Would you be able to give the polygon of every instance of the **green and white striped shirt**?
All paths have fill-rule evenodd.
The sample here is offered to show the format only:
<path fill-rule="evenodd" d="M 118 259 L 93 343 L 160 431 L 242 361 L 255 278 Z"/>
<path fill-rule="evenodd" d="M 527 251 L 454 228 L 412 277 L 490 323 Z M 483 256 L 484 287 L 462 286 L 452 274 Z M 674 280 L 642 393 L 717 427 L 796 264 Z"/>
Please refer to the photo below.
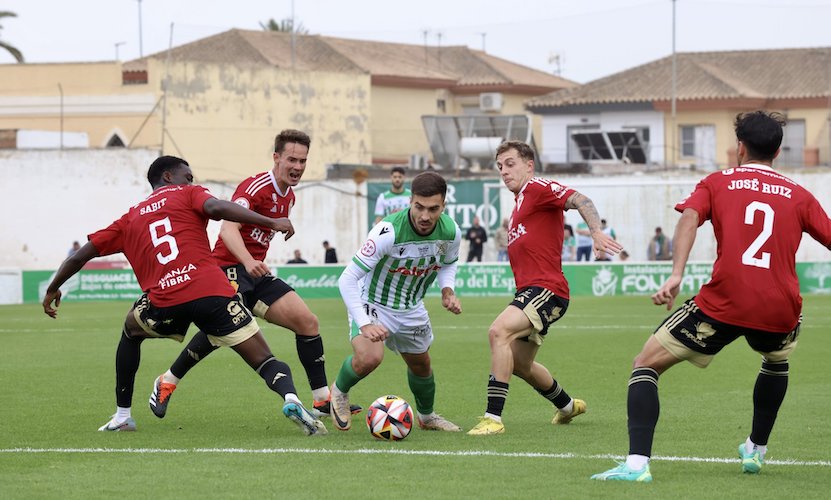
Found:
<path fill-rule="evenodd" d="M 395 310 L 410 310 L 420 305 L 425 294 L 437 277 L 441 269 L 450 266 L 453 272 L 451 283 L 455 280 L 455 265 L 459 257 L 461 231 L 455 221 L 445 213 L 441 215 L 433 232 L 424 236 L 418 234 L 413 227 L 409 215 L 409 210 L 403 210 L 386 217 L 371 230 L 365 242 L 351 261 L 365 274 L 360 297 L 365 302 L 381 305 Z"/>
<path fill-rule="evenodd" d="M 374 214 L 380 217 L 384 217 L 396 212 L 408 209 L 412 194 L 410 189 L 405 188 L 402 193 L 395 193 L 390 190 L 384 192 L 379 195 L 376 201 Z"/>

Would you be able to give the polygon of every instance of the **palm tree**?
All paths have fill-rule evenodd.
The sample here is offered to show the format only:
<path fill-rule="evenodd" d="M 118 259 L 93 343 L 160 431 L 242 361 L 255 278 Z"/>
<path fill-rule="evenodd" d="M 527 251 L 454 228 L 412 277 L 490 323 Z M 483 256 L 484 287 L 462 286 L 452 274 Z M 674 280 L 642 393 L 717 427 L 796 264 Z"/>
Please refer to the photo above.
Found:
<path fill-rule="evenodd" d="M 14 57 L 18 63 L 24 62 L 24 58 L 21 52 L 15 47 L 5 42 L 0 39 L 0 48 L 4 49 L 10 53 Z M 0 11 L 0 19 L 7 17 L 17 17 L 16 13 L 11 12 L 7 11 Z M 0 33 L 2 30 L 2 25 L 0 25 Z"/>
<path fill-rule="evenodd" d="M 293 19 L 289 18 L 284 19 L 278 23 L 274 18 L 270 18 L 267 23 L 259 23 L 262 29 L 266 31 L 270 31 L 290 33 L 293 32 L 297 34 L 308 34 L 308 30 L 303 27 L 302 23 L 298 23 L 296 27 L 295 27 Z"/>

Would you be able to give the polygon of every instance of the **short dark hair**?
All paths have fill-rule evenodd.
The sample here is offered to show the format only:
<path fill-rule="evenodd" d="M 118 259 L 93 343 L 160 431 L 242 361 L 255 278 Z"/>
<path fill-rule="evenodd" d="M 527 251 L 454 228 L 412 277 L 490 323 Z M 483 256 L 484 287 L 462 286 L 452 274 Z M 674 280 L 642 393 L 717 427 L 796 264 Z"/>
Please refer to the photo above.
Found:
<path fill-rule="evenodd" d="M 533 148 L 526 143 L 521 141 L 512 140 L 502 142 L 497 149 L 495 157 L 511 149 L 515 149 L 521 158 L 526 161 L 533 161 L 535 158 L 535 153 Z"/>
<path fill-rule="evenodd" d="M 737 139 L 743 143 L 751 159 L 769 161 L 774 158 L 782 142 L 783 132 L 782 128 L 787 122 L 781 113 L 759 110 L 737 114 L 734 124 L 735 131 Z"/>
<path fill-rule="evenodd" d="M 437 194 L 441 194 L 443 200 L 446 196 L 447 188 L 447 184 L 444 178 L 436 172 L 428 171 L 419 174 L 413 178 L 411 185 L 411 194 L 426 197 L 433 196 Z"/>
<path fill-rule="evenodd" d="M 307 134 L 301 131 L 293 129 L 285 129 L 278 134 L 275 138 L 274 147 L 274 152 L 279 153 L 283 152 L 287 143 L 297 143 L 310 148 L 311 139 Z"/>
<path fill-rule="evenodd" d="M 149 167 L 147 175 L 148 182 L 154 187 L 161 183 L 163 173 L 169 171 L 173 171 L 183 166 L 189 166 L 188 162 L 183 159 L 173 156 L 161 156 L 154 161 Z"/>
<path fill-rule="evenodd" d="M 393 167 L 392 168 L 390 174 L 391 175 L 395 173 L 399 173 L 403 175 L 407 174 L 404 168 L 404 167 L 399 166 L 395 166 Z"/>

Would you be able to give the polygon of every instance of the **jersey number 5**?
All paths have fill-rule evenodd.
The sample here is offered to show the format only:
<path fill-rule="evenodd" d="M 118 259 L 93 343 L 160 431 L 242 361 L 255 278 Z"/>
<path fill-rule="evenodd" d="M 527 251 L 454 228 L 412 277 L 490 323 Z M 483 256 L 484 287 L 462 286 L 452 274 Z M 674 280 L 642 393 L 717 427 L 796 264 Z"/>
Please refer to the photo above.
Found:
<path fill-rule="evenodd" d="M 749 246 L 742 255 L 742 264 L 766 269 L 770 268 L 770 252 L 762 252 L 759 257 L 754 257 L 757 253 L 772 234 L 774 218 L 774 211 L 770 205 L 755 200 L 746 207 L 745 214 L 744 223 L 748 225 L 753 225 L 757 211 L 762 213 L 762 231 Z"/>
<path fill-rule="evenodd" d="M 165 218 L 149 224 L 149 230 L 154 247 L 158 247 L 167 243 L 170 252 L 166 255 L 161 252 L 156 253 L 156 257 L 159 262 L 164 265 L 176 259 L 179 253 L 178 245 L 174 237 L 168 233 L 172 232 L 172 227 L 169 218 Z"/>

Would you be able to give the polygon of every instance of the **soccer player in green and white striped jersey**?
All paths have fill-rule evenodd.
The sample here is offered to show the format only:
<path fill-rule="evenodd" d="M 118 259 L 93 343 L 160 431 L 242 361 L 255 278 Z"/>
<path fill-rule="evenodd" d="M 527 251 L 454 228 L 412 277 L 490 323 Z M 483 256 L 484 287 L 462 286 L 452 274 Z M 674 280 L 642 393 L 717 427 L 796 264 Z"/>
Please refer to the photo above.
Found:
<path fill-rule="evenodd" d="M 374 212 L 376 217 L 374 223 L 375 225 L 385 217 L 399 211 L 409 208 L 410 199 L 412 194 L 411 190 L 404 187 L 405 171 L 403 167 L 397 166 L 391 169 L 390 177 L 391 183 L 391 188 L 384 192 L 380 193 L 377 199 Z"/>
<path fill-rule="evenodd" d="M 444 213 L 447 184 L 436 172 L 424 172 L 413 179 L 409 208 L 387 216 L 371 230 L 365 242 L 339 278 L 339 288 L 349 314 L 350 336 L 353 352 L 343 363 L 331 390 L 332 417 L 337 429 L 348 430 L 352 424 L 348 391 L 381 364 L 384 354 L 384 345 L 401 355 L 407 365 L 408 384 L 415 398 L 419 427 L 429 430 L 460 431 L 459 427 L 434 412 L 435 384 L 428 350 L 433 340 L 432 326 L 422 299 L 436 278 L 441 289 L 443 307 L 454 314 L 461 314 L 461 304 L 453 291 L 461 237 L 461 231 L 453 219 Z"/>

